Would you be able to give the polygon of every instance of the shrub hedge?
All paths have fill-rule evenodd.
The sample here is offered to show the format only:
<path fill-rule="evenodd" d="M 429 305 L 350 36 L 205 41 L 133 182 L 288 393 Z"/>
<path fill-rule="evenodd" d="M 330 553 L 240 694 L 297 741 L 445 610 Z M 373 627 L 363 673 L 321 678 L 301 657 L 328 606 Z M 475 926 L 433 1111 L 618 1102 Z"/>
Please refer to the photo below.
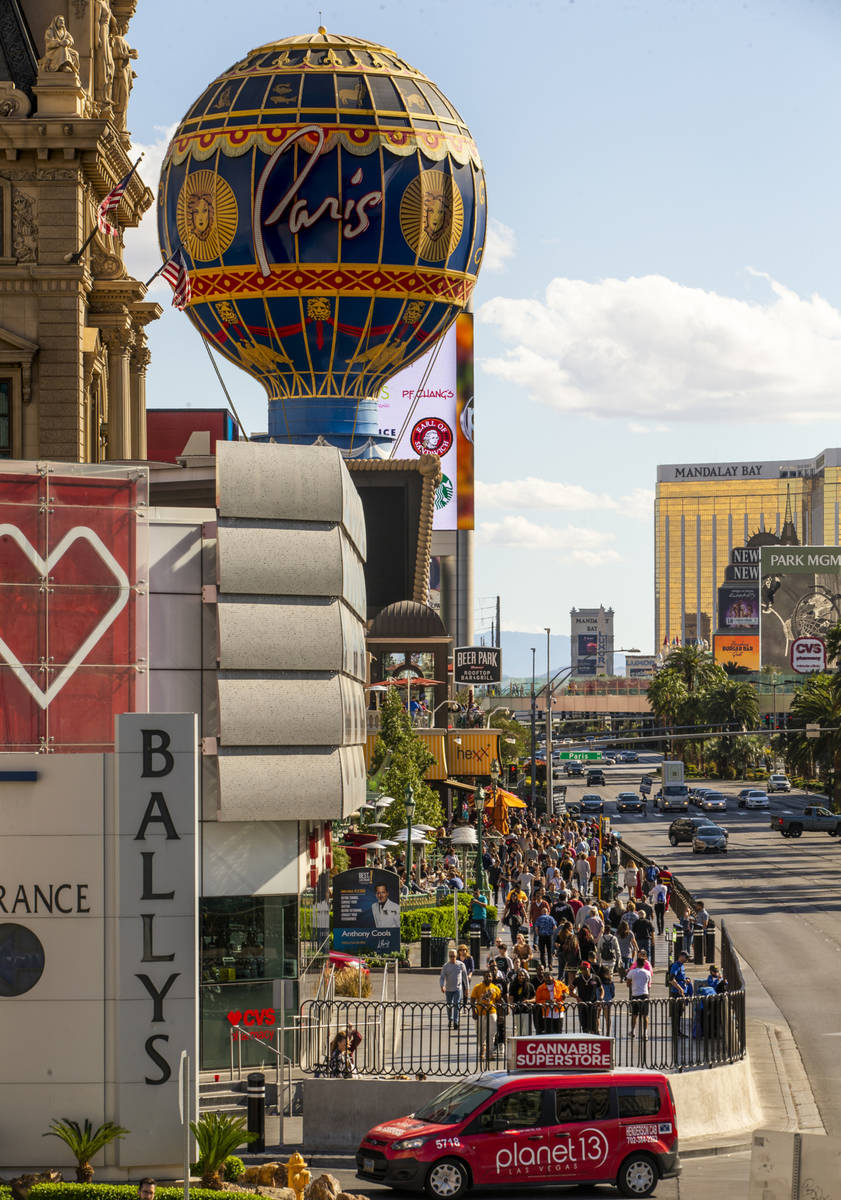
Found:
<path fill-rule="evenodd" d="M 453 907 L 451 902 L 439 907 L 427 907 L 401 911 L 401 941 L 404 943 L 419 942 L 421 934 L 421 926 L 427 923 L 431 927 L 430 932 L 432 937 L 446 937 L 453 938 L 455 934 L 453 926 Z M 468 898 L 458 904 L 460 928 L 469 922 L 470 903 Z M 490 905 L 487 916 L 492 920 L 496 920 L 496 908 Z"/>

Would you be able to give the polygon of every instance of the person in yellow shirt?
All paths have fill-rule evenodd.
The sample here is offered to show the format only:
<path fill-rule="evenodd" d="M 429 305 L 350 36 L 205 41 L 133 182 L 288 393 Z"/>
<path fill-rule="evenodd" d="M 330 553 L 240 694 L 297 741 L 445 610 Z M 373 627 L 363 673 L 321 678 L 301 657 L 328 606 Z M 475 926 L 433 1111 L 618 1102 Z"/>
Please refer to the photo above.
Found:
<path fill-rule="evenodd" d="M 543 1033 L 561 1033 L 564 1011 L 564 999 L 569 993 L 568 987 L 560 979 L 554 980 L 547 971 L 535 994 L 535 1004 L 540 1006 L 543 1014 Z"/>
<path fill-rule="evenodd" d="M 495 1045 L 498 1019 L 497 1006 L 502 996 L 501 988 L 492 982 L 490 971 L 485 971 L 482 980 L 473 988 L 470 994 L 471 1007 L 474 1018 L 477 1022 L 477 1032 L 480 1058 L 489 1062 Z"/>

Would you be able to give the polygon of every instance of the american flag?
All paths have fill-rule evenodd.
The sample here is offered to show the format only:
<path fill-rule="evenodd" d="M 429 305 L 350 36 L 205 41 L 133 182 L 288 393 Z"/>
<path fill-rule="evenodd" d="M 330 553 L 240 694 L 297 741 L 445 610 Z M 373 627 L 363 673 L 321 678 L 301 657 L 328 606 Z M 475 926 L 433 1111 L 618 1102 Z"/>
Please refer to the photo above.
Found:
<path fill-rule="evenodd" d="M 126 176 L 118 182 L 116 186 L 108 193 L 100 204 L 97 211 L 97 224 L 99 231 L 112 236 L 119 236 L 119 228 L 111 224 L 108 218 L 109 214 L 116 211 L 127 187 L 139 164 L 139 158 Z"/>
<path fill-rule="evenodd" d="M 160 273 L 173 289 L 173 306 L 182 312 L 192 299 L 192 290 L 189 274 L 182 250 L 179 248 L 161 268 Z"/>

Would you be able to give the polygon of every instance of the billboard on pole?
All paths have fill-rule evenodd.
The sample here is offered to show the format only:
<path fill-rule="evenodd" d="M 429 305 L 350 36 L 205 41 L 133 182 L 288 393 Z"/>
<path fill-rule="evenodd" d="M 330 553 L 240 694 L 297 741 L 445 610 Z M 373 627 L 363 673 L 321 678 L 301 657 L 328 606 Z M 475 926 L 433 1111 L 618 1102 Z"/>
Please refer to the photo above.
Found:
<path fill-rule="evenodd" d="M 827 632 L 841 620 L 841 548 L 830 546 L 763 546 L 761 550 L 760 592 L 761 596 L 760 638 L 762 666 L 771 665 L 788 674 L 820 670 L 823 657 L 813 646 L 810 653 L 803 653 L 803 639 L 825 643 Z"/>

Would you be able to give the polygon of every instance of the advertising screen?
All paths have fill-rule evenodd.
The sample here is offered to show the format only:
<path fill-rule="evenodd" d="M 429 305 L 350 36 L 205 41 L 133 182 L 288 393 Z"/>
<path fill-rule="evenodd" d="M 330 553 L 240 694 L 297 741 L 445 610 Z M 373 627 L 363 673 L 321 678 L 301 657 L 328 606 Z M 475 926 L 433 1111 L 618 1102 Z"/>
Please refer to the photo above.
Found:
<path fill-rule="evenodd" d="M 751 671 L 758 671 L 760 666 L 759 649 L 759 636 L 755 634 L 716 634 L 713 640 L 713 650 L 715 662 L 721 665 L 729 662 L 746 668 Z"/>
<path fill-rule="evenodd" d="M 457 419 L 457 364 L 456 329 L 454 324 L 427 354 L 391 378 L 378 393 L 379 434 L 395 438 L 390 457 L 397 459 L 412 459 L 421 455 L 436 454 L 441 460 L 442 478 L 436 492 L 433 529 L 454 531 L 458 526 L 457 480 L 458 476 Z"/>
<path fill-rule="evenodd" d="M 828 631 L 841 620 L 841 548 L 830 546 L 770 546 L 761 548 L 760 593 L 761 613 L 760 617 L 761 665 L 771 665 L 788 674 L 807 673 L 809 660 L 813 662 L 812 670 L 820 669 L 820 655 L 792 654 L 793 645 L 803 639 L 825 642 Z"/>
<path fill-rule="evenodd" d="M 577 660 L 576 675 L 596 675 L 599 646 L 598 633 L 577 634 Z"/>
<path fill-rule="evenodd" d="M 750 629 L 757 631 L 759 624 L 759 591 L 758 584 L 754 586 L 720 587 L 718 594 L 719 611 L 718 626 L 720 632 L 733 629 Z"/>
<path fill-rule="evenodd" d="M 355 868 L 333 876 L 333 949 L 353 953 L 392 953 L 400 950 L 400 924 L 399 879 L 395 873 L 374 868 Z"/>
<path fill-rule="evenodd" d="M 45 473 L 23 470 L 8 462 L 0 473 L 0 749 L 25 751 L 90 752 L 113 748 L 115 715 L 146 710 L 148 695 L 148 550 L 146 534 L 147 474 L 144 469 L 55 466 Z"/>

